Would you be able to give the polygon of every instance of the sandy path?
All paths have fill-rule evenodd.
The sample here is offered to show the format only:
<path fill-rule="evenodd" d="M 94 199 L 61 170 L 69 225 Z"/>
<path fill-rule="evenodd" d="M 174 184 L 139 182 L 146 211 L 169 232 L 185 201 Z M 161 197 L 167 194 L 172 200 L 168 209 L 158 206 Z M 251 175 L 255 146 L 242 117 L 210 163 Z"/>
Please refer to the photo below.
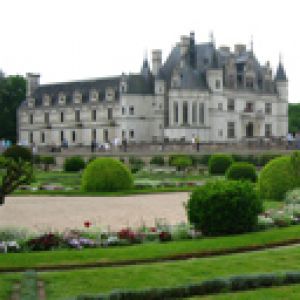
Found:
<path fill-rule="evenodd" d="M 24 227 L 33 230 L 57 230 L 61 231 L 67 228 L 83 228 L 83 221 L 88 220 L 106 230 L 109 226 L 111 230 L 116 230 L 126 226 L 136 227 L 144 223 L 150 226 L 154 225 L 155 219 L 162 218 L 166 220 L 168 224 L 175 224 L 181 222 L 186 222 L 186 216 L 183 204 L 188 198 L 188 193 L 166 193 L 162 194 L 142 195 L 120 197 L 47 197 L 43 196 L 39 197 L 10 197 L 6 198 L 6 203 L 0 207 L 0 227 Z"/>

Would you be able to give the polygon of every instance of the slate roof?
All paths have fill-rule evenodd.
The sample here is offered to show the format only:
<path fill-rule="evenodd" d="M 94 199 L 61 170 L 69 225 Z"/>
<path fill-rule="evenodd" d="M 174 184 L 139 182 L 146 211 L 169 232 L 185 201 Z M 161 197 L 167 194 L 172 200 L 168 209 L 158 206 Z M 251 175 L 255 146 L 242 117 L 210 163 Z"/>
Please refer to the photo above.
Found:
<path fill-rule="evenodd" d="M 280 81 L 287 81 L 286 73 L 285 72 L 284 68 L 281 62 L 279 62 L 279 63 L 275 77 L 275 80 Z"/>

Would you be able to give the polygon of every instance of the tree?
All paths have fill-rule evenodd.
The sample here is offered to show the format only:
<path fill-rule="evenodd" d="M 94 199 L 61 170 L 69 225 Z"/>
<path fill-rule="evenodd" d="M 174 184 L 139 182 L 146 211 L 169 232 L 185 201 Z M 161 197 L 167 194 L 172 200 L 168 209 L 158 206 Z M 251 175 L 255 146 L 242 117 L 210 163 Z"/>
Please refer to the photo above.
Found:
<path fill-rule="evenodd" d="M 292 133 L 300 132 L 300 104 L 298 104 L 292 103 L 294 104 L 289 104 L 288 110 L 289 122 L 289 132 L 294 132 Z"/>
<path fill-rule="evenodd" d="M 0 175 L 1 182 L 0 185 L 0 205 L 4 205 L 6 195 L 12 193 L 19 185 L 23 184 L 28 183 L 32 177 L 32 166 L 30 162 L 26 162 L 21 160 L 17 161 L 9 158 L 0 157 L 0 169 L 2 176 Z"/>
<path fill-rule="evenodd" d="M 8 139 L 15 143 L 16 139 L 16 135 L 17 117 L 16 119 L 17 110 L 21 103 L 26 97 L 26 82 L 23 76 L 10 76 L 6 77 L 4 76 L 0 76 L 0 108 L 1 106 L 0 115 L 0 138 Z"/>

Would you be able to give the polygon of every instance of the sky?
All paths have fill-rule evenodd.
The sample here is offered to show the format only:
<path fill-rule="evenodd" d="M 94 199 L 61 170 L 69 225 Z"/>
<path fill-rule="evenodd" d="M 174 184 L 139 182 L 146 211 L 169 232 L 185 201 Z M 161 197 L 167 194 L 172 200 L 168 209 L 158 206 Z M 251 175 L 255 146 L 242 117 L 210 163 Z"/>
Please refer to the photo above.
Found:
<path fill-rule="evenodd" d="M 145 54 L 151 59 L 151 49 L 163 49 L 163 61 L 182 35 L 188 35 L 190 31 L 194 31 L 198 43 L 209 41 L 209 36 L 212 31 L 217 46 L 226 45 L 233 49 L 234 44 L 242 43 L 250 47 L 252 35 L 255 55 L 262 64 L 269 60 L 275 73 L 278 64 L 280 52 L 289 80 L 289 102 L 300 102 L 300 90 L 297 86 L 300 67 L 300 41 L 299 37 L 300 19 L 297 1 L 259 0 L 244 1 L 238 0 L 179 0 L 41 0 L 0 0 L 0 68 L 7 75 L 19 74 L 24 75 L 28 72 L 41 73 L 41 83 L 57 82 L 108 76 L 139 71 Z"/>

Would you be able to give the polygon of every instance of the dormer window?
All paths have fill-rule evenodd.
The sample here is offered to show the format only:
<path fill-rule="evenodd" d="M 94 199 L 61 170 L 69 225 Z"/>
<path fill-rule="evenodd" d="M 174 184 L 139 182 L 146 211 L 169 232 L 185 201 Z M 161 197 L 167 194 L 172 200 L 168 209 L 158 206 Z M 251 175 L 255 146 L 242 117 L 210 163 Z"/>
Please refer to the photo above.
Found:
<path fill-rule="evenodd" d="M 46 106 L 50 106 L 50 103 L 51 99 L 49 95 L 48 94 L 44 94 L 46 95 L 43 95 L 43 105 Z"/>
<path fill-rule="evenodd" d="M 95 102 L 98 101 L 99 97 L 99 94 L 97 90 L 94 89 L 90 91 L 90 100 L 91 102 Z"/>
<path fill-rule="evenodd" d="M 66 95 L 63 93 L 59 93 L 58 98 L 58 104 L 61 105 L 65 105 L 66 103 Z"/>
<path fill-rule="evenodd" d="M 35 99 L 33 98 L 29 98 L 28 101 L 28 106 L 29 108 L 33 108 L 35 105 Z"/>
<path fill-rule="evenodd" d="M 82 95 L 79 91 L 75 91 L 73 96 L 73 100 L 75 104 L 80 104 L 82 101 Z"/>
<path fill-rule="evenodd" d="M 254 81 L 252 77 L 247 77 L 246 80 L 246 88 L 252 89 L 254 86 Z"/>
<path fill-rule="evenodd" d="M 111 101 L 115 100 L 115 90 L 111 87 L 107 87 L 109 88 L 106 88 L 105 96 L 106 101 Z"/>

